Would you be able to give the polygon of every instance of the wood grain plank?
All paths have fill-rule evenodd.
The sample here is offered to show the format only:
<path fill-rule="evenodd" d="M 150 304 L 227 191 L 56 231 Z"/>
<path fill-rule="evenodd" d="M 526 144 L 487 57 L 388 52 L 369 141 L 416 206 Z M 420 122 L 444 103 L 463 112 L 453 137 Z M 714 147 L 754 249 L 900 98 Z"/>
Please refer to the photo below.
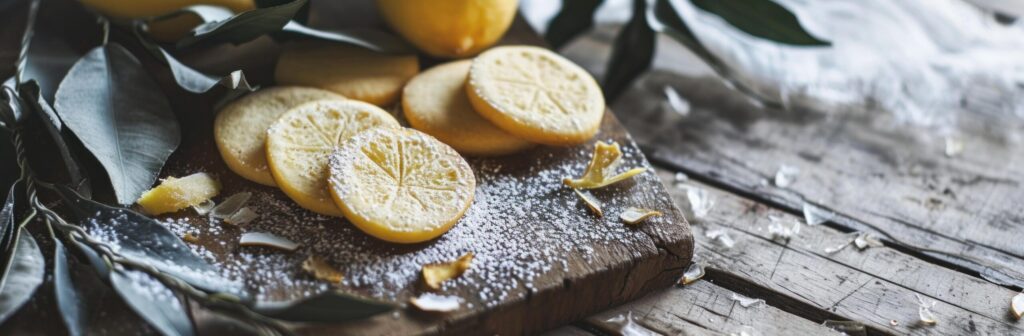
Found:
<path fill-rule="evenodd" d="M 681 209 L 689 209 L 685 188 L 694 187 L 707 190 L 717 203 L 707 217 L 694 220 L 695 239 L 698 244 L 695 261 L 709 265 L 709 278 L 717 284 L 753 297 L 763 297 L 769 303 L 811 319 L 819 320 L 840 318 L 863 322 L 875 331 L 905 334 L 977 334 L 998 335 L 1023 333 L 1024 326 L 1008 314 L 1008 302 L 1016 292 L 961 273 L 931 264 L 887 247 L 870 248 L 862 251 L 850 246 L 834 254 L 823 252 L 826 248 L 838 246 L 850 239 L 851 235 L 826 226 L 802 226 L 799 234 L 788 241 L 773 237 L 768 229 L 771 215 L 788 224 L 803 219 L 753 201 L 695 182 L 688 182 L 685 187 L 668 189 Z M 934 311 L 941 321 L 936 326 L 922 326 L 918 323 L 916 294 L 939 302 Z M 726 248 L 705 236 L 707 231 L 723 229 L 735 240 L 735 246 Z M 673 173 L 659 168 L 659 174 L 667 184 L 672 184 Z M 897 320 L 898 326 L 891 325 L 889 320 Z"/>
<path fill-rule="evenodd" d="M 655 292 L 637 300 L 589 317 L 585 322 L 591 325 L 600 326 L 606 325 L 608 319 L 631 312 L 639 323 L 665 335 L 691 335 L 691 330 L 698 328 L 721 334 L 737 334 L 742 331 L 754 330 L 763 335 L 839 335 L 834 331 L 802 317 L 786 312 L 773 306 L 761 305 L 745 308 L 730 298 L 735 292 L 721 287 L 709 281 L 701 280 L 684 287 L 679 286 Z"/>
<path fill-rule="evenodd" d="M 1016 287 L 1024 286 L 1024 246 L 1018 238 L 1024 236 L 1024 220 L 1019 201 L 1024 198 L 1021 167 L 1024 149 L 1013 134 L 1023 128 L 1020 121 L 993 119 L 981 113 L 961 113 L 966 151 L 955 157 L 944 156 L 944 140 L 936 131 L 902 125 L 889 113 L 881 111 L 786 111 L 762 109 L 700 70 L 707 68 L 683 50 L 659 51 L 654 64 L 673 64 L 672 71 L 656 70 L 644 77 L 613 106 L 653 161 L 679 168 L 698 178 L 794 212 L 800 212 L 806 201 L 839 213 L 833 223 L 851 230 L 876 232 L 910 250 L 925 251 L 924 256 L 978 273 L 996 270 L 1008 274 Z M 609 42 L 599 33 L 582 39 L 562 52 L 584 65 L 602 64 Z M 686 117 L 664 109 L 664 88 L 675 88 L 691 105 Z M 801 172 L 794 185 L 779 189 L 770 182 L 781 165 L 797 167 Z M 679 68 L 691 70 L 685 77 L 677 74 Z M 672 43 L 665 38 L 659 46 Z M 588 69 L 600 73 L 602 67 Z"/>

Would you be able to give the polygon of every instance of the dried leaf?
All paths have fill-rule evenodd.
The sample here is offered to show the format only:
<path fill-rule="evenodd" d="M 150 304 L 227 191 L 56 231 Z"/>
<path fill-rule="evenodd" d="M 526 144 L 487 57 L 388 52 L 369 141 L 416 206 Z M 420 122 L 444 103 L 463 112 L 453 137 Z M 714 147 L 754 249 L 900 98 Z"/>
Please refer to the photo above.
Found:
<path fill-rule="evenodd" d="M 305 260 L 302 265 L 303 270 L 307 271 L 317 279 L 329 282 L 333 284 L 339 284 L 343 279 L 343 274 L 324 260 L 324 259 L 318 256 L 311 256 Z"/>
<path fill-rule="evenodd" d="M 720 245 L 724 247 L 729 248 L 733 247 L 735 244 L 734 240 L 729 236 L 725 229 L 713 229 L 705 232 L 705 236 L 711 239 Z"/>
<path fill-rule="evenodd" d="M 1011 310 L 1016 318 L 1019 320 L 1024 316 L 1024 291 L 1014 296 L 1011 300 Z"/>
<path fill-rule="evenodd" d="M 239 246 L 262 246 L 275 248 L 287 251 L 294 251 L 300 245 L 290 240 L 270 233 L 258 232 L 247 232 L 242 235 L 239 241 Z"/>
<path fill-rule="evenodd" d="M 450 312 L 459 309 L 461 299 L 455 296 L 444 296 L 431 293 L 425 293 L 410 299 L 410 304 L 423 311 L 432 312 Z"/>
<path fill-rule="evenodd" d="M 239 226 L 244 225 L 258 218 L 259 215 L 248 207 L 243 207 L 223 221 L 228 224 Z"/>
<path fill-rule="evenodd" d="M 209 199 L 199 204 L 192 206 L 192 209 L 199 215 L 205 215 L 209 214 L 212 209 L 217 205 L 213 200 Z"/>
<path fill-rule="evenodd" d="M 742 307 L 747 308 L 761 303 L 765 303 L 766 301 L 762 299 L 757 299 L 744 296 L 734 293 L 732 293 L 730 299 L 739 303 Z"/>
<path fill-rule="evenodd" d="M 439 290 L 443 282 L 459 276 L 471 267 L 472 260 L 474 256 L 473 252 L 468 252 L 454 261 L 441 263 L 427 264 L 422 267 L 422 274 L 424 281 L 430 289 Z"/>
<path fill-rule="evenodd" d="M 693 263 L 688 267 L 683 276 L 678 283 L 682 285 L 687 285 L 696 281 L 700 279 L 705 275 L 705 271 L 704 266 L 697 263 Z"/>
<path fill-rule="evenodd" d="M 223 220 L 230 217 L 241 209 L 248 201 L 251 198 L 252 194 L 248 192 L 240 192 L 229 197 L 213 208 L 210 212 L 210 217 Z"/>
<path fill-rule="evenodd" d="M 182 240 L 186 242 L 195 244 L 199 242 L 199 237 L 190 232 L 187 232 L 182 238 Z"/>
<path fill-rule="evenodd" d="M 663 215 L 658 211 L 633 207 L 629 207 L 623 211 L 620 215 L 620 219 L 624 221 L 627 224 L 633 225 L 641 222 L 650 217 Z"/>
<path fill-rule="evenodd" d="M 630 311 L 623 315 L 621 314 L 606 321 L 614 328 L 617 333 L 623 336 L 654 336 L 661 335 L 637 323 L 633 317 L 632 312 Z"/>
<path fill-rule="evenodd" d="M 620 174 L 612 176 L 619 165 L 622 154 L 618 142 L 605 143 L 600 141 L 596 143 L 593 157 L 582 177 L 578 179 L 566 178 L 562 181 L 567 185 L 575 189 L 593 189 L 603 187 L 629 178 L 635 175 L 645 172 L 647 168 L 634 168 Z"/>
<path fill-rule="evenodd" d="M 919 305 L 918 310 L 919 314 L 919 318 L 922 323 L 926 325 L 934 325 L 938 322 L 935 316 L 931 310 L 937 303 L 937 301 L 933 300 L 930 303 L 925 301 L 921 296 L 915 293 L 915 296 L 917 300 Z"/>
<path fill-rule="evenodd" d="M 791 185 L 795 180 L 800 173 L 800 169 L 796 167 L 785 165 L 781 165 L 775 175 L 774 180 L 774 184 L 778 187 L 785 188 Z"/>
<path fill-rule="evenodd" d="M 583 200 L 587 207 L 599 217 L 603 217 L 603 212 L 601 208 L 602 203 L 595 198 L 590 193 L 585 191 L 581 191 L 577 189 L 572 190 Z"/>

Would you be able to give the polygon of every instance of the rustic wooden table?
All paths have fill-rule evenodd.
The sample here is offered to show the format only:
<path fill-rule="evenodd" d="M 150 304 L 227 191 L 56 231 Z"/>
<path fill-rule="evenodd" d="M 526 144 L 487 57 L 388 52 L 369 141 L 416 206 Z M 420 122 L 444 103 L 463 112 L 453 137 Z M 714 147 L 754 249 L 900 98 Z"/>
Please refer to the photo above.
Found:
<path fill-rule="evenodd" d="M 707 68 L 674 42 L 661 36 L 654 69 L 611 106 L 657 169 L 679 208 L 688 214 L 696 240 L 695 262 L 707 265 L 707 277 L 689 286 L 667 289 L 552 332 L 570 335 L 613 333 L 619 327 L 606 320 L 631 311 L 638 324 L 665 335 L 731 334 L 746 330 L 762 335 L 817 335 L 832 332 L 821 325 L 828 319 L 863 322 L 867 334 L 986 335 L 1024 335 L 1024 323 L 1015 319 L 1009 309 L 1011 298 L 1021 290 L 1024 251 L 1024 151 L 1019 139 L 1000 137 L 999 133 L 1020 133 L 1021 122 L 1002 123 L 1003 132 L 991 132 L 983 127 L 962 132 L 963 153 L 947 157 L 943 137 L 892 122 L 891 115 L 880 111 L 859 113 L 772 110 L 759 108 L 711 77 Z M 602 27 L 560 51 L 600 76 L 614 36 L 614 27 Z M 772 215 L 783 220 L 803 221 L 805 202 L 837 215 L 822 225 L 806 226 L 788 241 L 772 238 L 768 230 Z M 676 187 L 675 172 L 688 174 L 688 185 L 708 190 L 718 202 L 705 218 L 693 218 L 685 188 Z M 848 241 L 855 232 L 870 232 L 882 238 L 885 246 L 860 250 L 852 246 L 831 254 L 824 251 Z M 665 86 L 677 90 L 692 106 L 684 117 L 664 106 Z M 919 323 L 917 296 L 938 302 L 933 309 L 939 323 L 929 326 Z M 782 189 L 771 182 L 781 164 L 800 169 L 794 183 Z M 714 242 L 704 233 L 723 228 L 736 242 L 730 249 Z M 766 303 L 745 308 L 731 298 L 734 294 L 763 299 Z M 985 125 L 984 115 L 961 121 Z"/>

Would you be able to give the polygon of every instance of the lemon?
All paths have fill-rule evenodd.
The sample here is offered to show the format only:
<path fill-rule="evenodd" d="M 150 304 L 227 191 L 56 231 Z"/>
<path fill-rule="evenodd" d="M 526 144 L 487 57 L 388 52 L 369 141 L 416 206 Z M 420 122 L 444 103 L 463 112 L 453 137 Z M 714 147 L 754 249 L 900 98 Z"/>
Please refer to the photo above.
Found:
<path fill-rule="evenodd" d="M 254 0 L 166 0 L 152 1 L 130 0 L 79 0 L 85 5 L 94 9 L 102 14 L 121 19 L 133 19 L 153 17 L 171 13 L 182 8 L 194 5 L 209 5 L 225 7 L 237 13 L 255 8 Z M 201 22 L 200 18 L 191 13 L 151 23 L 149 27 L 150 35 L 159 41 L 170 42 L 179 39 Z"/>
<path fill-rule="evenodd" d="M 218 114 L 214 122 L 214 138 L 221 156 L 229 168 L 242 177 L 264 185 L 274 186 L 275 183 L 267 165 L 265 146 L 267 129 L 283 114 L 293 107 L 312 101 L 326 99 L 344 99 L 344 97 L 331 92 L 319 89 L 302 87 L 276 87 L 261 90 L 241 98 L 224 107 Z"/>
<path fill-rule="evenodd" d="M 435 1 L 409 0 L 377 0 L 378 7 L 385 21 L 396 31 L 420 49 L 434 56 L 449 58 L 456 58 L 474 55 L 498 41 L 507 30 L 516 14 L 518 0 L 457 0 Z"/>
<path fill-rule="evenodd" d="M 570 61 L 546 49 L 528 46 L 507 46 L 494 48 L 483 53 L 472 61 L 466 88 L 471 104 L 478 113 L 505 131 L 532 142 L 554 145 L 572 145 L 587 141 L 598 131 L 605 109 L 605 104 L 600 87 L 587 72 Z"/>
<path fill-rule="evenodd" d="M 469 102 L 464 86 L 471 62 L 465 60 L 439 65 L 420 74 L 409 81 L 403 92 L 402 103 L 404 115 L 412 127 L 429 134 L 464 154 L 482 156 L 507 154 L 531 147 L 531 143 L 516 137 L 498 128 L 475 112 Z"/>
<path fill-rule="evenodd" d="M 339 217 L 341 213 L 332 201 L 327 189 L 328 170 L 327 165 L 329 155 L 338 148 L 350 137 L 365 130 L 377 127 L 400 127 L 398 123 L 390 114 L 371 104 L 350 100 L 321 100 L 300 105 L 287 112 L 267 130 L 266 152 L 268 164 L 277 185 L 284 193 L 301 206 L 312 211 Z"/>
<path fill-rule="evenodd" d="M 141 207 L 144 213 L 151 215 L 158 215 L 173 212 L 202 203 L 214 197 L 219 193 L 221 186 L 219 182 L 207 173 L 196 173 L 182 178 L 169 177 L 163 180 L 160 185 L 143 193 L 137 202 Z"/>
<path fill-rule="evenodd" d="M 366 233 L 382 240 L 399 243 L 414 243 L 430 240 L 446 232 L 462 217 L 474 199 L 475 178 L 469 165 L 454 149 L 426 134 L 413 129 L 391 128 L 376 128 L 355 136 L 330 158 L 330 190 L 335 202 L 349 221 Z"/>
<path fill-rule="evenodd" d="M 408 80 L 419 72 L 418 58 L 414 55 L 392 55 L 382 54 L 356 47 L 341 45 L 336 43 L 307 41 L 291 45 L 281 55 L 275 68 L 275 78 L 278 84 L 287 85 L 311 86 L 333 91 L 349 98 L 371 103 L 382 107 L 393 104 L 399 97 L 402 88 Z"/>

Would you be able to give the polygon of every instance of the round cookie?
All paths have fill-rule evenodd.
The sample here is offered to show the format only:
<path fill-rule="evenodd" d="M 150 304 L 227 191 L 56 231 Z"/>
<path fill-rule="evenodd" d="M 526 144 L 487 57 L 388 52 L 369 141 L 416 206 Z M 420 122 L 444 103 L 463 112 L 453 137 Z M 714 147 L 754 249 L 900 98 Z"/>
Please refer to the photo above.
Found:
<path fill-rule="evenodd" d="M 509 154 L 531 147 L 533 144 L 503 131 L 477 113 L 470 103 L 464 87 L 471 63 L 470 59 L 438 65 L 414 77 L 403 89 L 402 104 L 404 116 L 412 127 L 431 135 L 464 154 L 474 156 L 485 156 Z"/>
<path fill-rule="evenodd" d="M 266 151 L 267 161 L 275 181 L 280 189 L 300 206 L 318 213 L 334 216 L 341 216 L 342 214 L 332 200 L 328 190 L 328 156 L 339 148 L 351 137 L 366 130 L 379 127 L 400 128 L 399 124 L 390 114 L 371 104 L 352 100 L 321 100 L 300 105 L 290 110 L 271 126 L 267 133 Z"/>
<path fill-rule="evenodd" d="M 381 107 L 388 106 L 396 102 L 405 83 L 419 72 L 419 64 L 416 55 L 391 55 L 378 53 L 361 48 L 334 43 L 307 41 L 293 44 L 282 53 L 276 65 L 275 78 L 278 84 L 310 86 L 332 91 L 352 99 L 368 102 Z"/>
<path fill-rule="evenodd" d="M 344 97 L 329 91 L 314 88 L 289 86 L 291 87 L 275 87 L 263 89 L 245 96 L 227 105 L 219 112 L 214 122 L 214 138 L 221 156 L 229 168 L 239 175 L 251 181 L 270 186 L 276 185 L 267 165 L 265 150 L 266 131 L 280 116 L 295 106 L 315 100 L 330 99 L 345 99 Z"/>
<path fill-rule="evenodd" d="M 583 69 L 555 53 L 543 48 L 528 46 L 506 46 L 490 49 L 473 60 L 466 88 L 471 104 L 477 112 L 505 131 L 532 142 L 554 145 L 573 145 L 585 142 L 597 134 L 605 109 L 604 99 L 600 88 L 593 78 Z"/>

